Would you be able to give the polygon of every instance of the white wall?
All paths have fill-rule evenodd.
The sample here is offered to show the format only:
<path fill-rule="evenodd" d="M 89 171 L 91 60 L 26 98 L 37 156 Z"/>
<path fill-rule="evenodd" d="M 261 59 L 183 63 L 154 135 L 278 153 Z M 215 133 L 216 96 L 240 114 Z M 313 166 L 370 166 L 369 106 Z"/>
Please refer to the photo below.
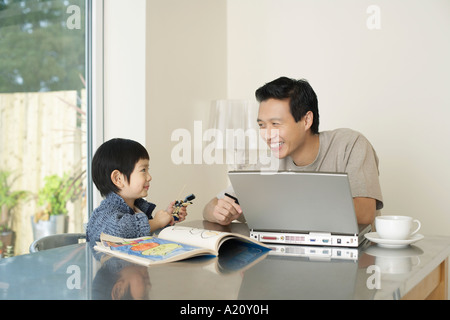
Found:
<path fill-rule="evenodd" d="M 388 1 L 338 0 L 226 0 L 217 1 L 199 0 L 133 0 L 125 6 L 118 0 L 107 0 L 105 4 L 105 140 L 117 136 L 127 137 L 144 143 L 150 152 L 153 180 L 149 199 L 163 205 L 177 197 L 186 183 L 183 195 L 192 192 L 200 197 L 191 211 L 191 218 L 200 218 L 204 203 L 226 184 L 226 169 L 222 166 L 192 165 L 174 165 L 169 155 L 175 143 L 169 138 L 176 128 L 185 128 L 193 132 L 193 124 L 197 119 L 206 122 L 211 100 L 225 98 L 235 99 L 252 98 L 257 87 L 281 75 L 308 79 L 318 94 L 322 130 L 349 126 L 364 133 L 376 148 L 380 159 L 381 181 L 385 205 L 382 214 L 406 214 L 414 216 L 423 222 L 423 233 L 450 235 L 450 215 L 447 208 L 447 195 L 450 188 L 450 171 L 447 167 L 450 162 L 450 128 L 447 120 L 450 115 L 450 62 L 450 20 L 448 15 L 450 2 L 446 0 L 400 0 Z M 372 4 L 379 6 L 381 17 L 380 30 L 368 30 L 366 23 L 371 14 L 365 11 Z"/>
<path fill-rule="evenodd" d="M 132 0 L 125 4 L 119 0 L 106 0 L 104 4 L 104 141 L 117 137 L 133 139 L 145 145 L 150 154 L 150 171 L 152 179 L 148 200 L 156 203 L 159 209 L 165 209 L 170 202 L 191 193 L 195 194 L 197 198 L 188 211 L 190 220 L 202 219 L 202 211 L 205 204 L 227 185 L 225 166 L 210 166 L 202 164 L 187 164 L 175 165 L 171 158 L 172 148 L 179 142 L 170 140 L 173 130 L 183 128 L 188 130 L 193 134 L 194 121 L 202 121 L 206 127 L 212 100 L 226 98 L 226 1 L 192 0 Z M 98 205 L 99 198 L 94 205 Z"/>
<path fill-rule="evenodd" d="M 172 150 L 179 142 L 171 140 L 172 133 L 178 129 L 188 129 L 194 142 L 194 121 L 202 121 L 203 131 L 207 129 L 210 108 L 212 100 L 226 98 L 226 1 L 194 0 L 149 0 L 147 4 L 147 78 L 146 91 L 148 95 L 146 120 L 147 126 L 146 139 L 150 157 L 150 170 L 153 178 L 151 185 L 149 200 L 157 202 L 159 209 L 165 209 L 171 201 L 183 198 L 193 192 L 197 198 L 188 210 L 190 220 L 202 219 L 203 208 L 207 202 L 226 186 L 226 167 L 221 165 L 193 164 L 193 152 L 192 156 L 192 164 L 174 164 L 171 154 Z"/>
<path fill-rule="evenodd" d="M 142 144 L 146 144 L 146 94 L 146 0 L 138 0 L 128 1 L 125 6 L 122 0 L 105 0 L 104 5 L 104 33 L 103 37 L 104 47 L 104 141 L 118 137 L 136 140 Z"/>
<path fill-rule="evenodd" d="M 450 235 L 450 213 L 448 209 L 448 191 L 450 187 L 450 128 L 449 124 L 450 112 L 450 2 L 446 0 L 394 0 L 386 1 L 338 0 L 228 0 L 228 46 L 228 98 L 252 98 L 256 88 L 282 75 L 308 79 L 318 95 L 321 120 L 320 129 L 325 130 L 341 127 L 349 127 L 364 133 L 374 146 L 380 159 L 381 182 L 385 206 L 381 213 L 411 215 L 423 221 L 421 233 Z M 365 12 L 370 4 L 380 7 L 380 29 L 369 30 L 366 23 L 373 14 Z"/>
<path fill-rule="evenodd" d="M 94 27 L 94 76 L 93 145 L 93 153 L 105 141 L 118 137 L 136 140 L 145 146 L 146 140 L 146 82 L 146 0 L 131 0 L 125 7 L 122 0 L 107 0 L 94 2 L 94 12 L 96 25 Z M 96 208 L 100 203 L 102 198 L 94 185 L 93 192 L 93 207 Z"/>

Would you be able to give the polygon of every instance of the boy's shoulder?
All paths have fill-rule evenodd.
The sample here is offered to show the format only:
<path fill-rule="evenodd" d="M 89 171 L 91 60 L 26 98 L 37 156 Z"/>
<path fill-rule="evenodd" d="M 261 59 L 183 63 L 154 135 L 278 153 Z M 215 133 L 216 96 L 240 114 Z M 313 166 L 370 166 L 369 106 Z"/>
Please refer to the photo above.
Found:
<path fill-rule="evenodd" d="M 116 213 L 122 215 L 130 212 L 131 209 L 122 198 L 118 195 L 112 192 L 105 197 L 101 202 L 98 207 L 96 207 L 93 211 L 90 217 L 94 217 L 102 215 L 108 215 L 112 213 Z"/>
<path fill-rule="evenodd" d="M 121 196 L 113 192 L 111 192 L 104 198 L 100 204 L 99 208 L 110 206 L 126 208 L 128 206 Z"/>
<path fill-rule="evenodd" d="M 135 201 L 136 208 L 137 207 L 148 216 L 149 219 L 153 218 L 152 217 L 151 215 L 156 206 L 154 203 L 149 202 L 146 200 L 142 198 L 140 198 Z"/>
<path fill-rule="evenodd" d="M 128 213 L 133 214 L 133 210 L 128 206 L 121 196 L 113 192 L 109 193 L 101 202 L 99 206 L 93 211 L 92 216 L 96 215 L 114 212 L 118 213 L 122 215 Z M 135 201 L 136 208 L 137 207 L 150 218 L 152 213 L 156 206 L 156 205 L 142 198 L 140 198 Z"/>
<path fill-rule="evenodd" d="M 117 210 L 118 209 L 122 211 L 127 211 L 132 209 L 126 204 L 126 203 L 121 196 L 117 194 L 112 192 L 113 193 L 108 194 L 106 198 L 102 201 L 99 208 L 102 207 L 112 207 Z M 150 210 L 153 211 L 153 210 L 156 206 L 155 204 L 150 202 L 143 198 L 140 198 L 135 200 L 135 206 L 145 213 L 146 213 Z"/>

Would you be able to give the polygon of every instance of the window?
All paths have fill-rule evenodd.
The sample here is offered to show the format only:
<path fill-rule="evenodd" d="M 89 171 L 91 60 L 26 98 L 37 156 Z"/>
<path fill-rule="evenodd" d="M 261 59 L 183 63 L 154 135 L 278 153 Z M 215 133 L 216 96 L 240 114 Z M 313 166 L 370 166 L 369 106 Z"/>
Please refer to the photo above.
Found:
<path fill-rule="evenodd" d="M 83 232 L 83 226 L 87 221 L 87 206 L 89 195 L 86 188 L 87 167 L 88 123 L 89 116 L 87 77 L 88 29 L 86 25 L 91 1 L 81 0 L 0 0 L 0 197 L 0 249 L 4 256 L 28 253 L 29 246 L 33 240 L 52 233 Z"/>

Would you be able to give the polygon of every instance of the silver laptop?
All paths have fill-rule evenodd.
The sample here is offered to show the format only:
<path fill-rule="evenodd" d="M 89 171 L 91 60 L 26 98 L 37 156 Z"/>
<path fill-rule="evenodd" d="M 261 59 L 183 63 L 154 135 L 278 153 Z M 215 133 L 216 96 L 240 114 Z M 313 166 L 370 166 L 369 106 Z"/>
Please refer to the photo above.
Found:
<path fill-rule="evenodd" d="M 364 241 L 364 234 L 371 230 L 371 225 L 358 225 L 356 218 L 348 177 L 346 173 L 306 172 L 284 171 L 269 174 L 258 171 L 230 171 L 228 175 L 250 230 L 250 236 L 264 243 L 273 243 L 328 246 L 357 247 Z"/>

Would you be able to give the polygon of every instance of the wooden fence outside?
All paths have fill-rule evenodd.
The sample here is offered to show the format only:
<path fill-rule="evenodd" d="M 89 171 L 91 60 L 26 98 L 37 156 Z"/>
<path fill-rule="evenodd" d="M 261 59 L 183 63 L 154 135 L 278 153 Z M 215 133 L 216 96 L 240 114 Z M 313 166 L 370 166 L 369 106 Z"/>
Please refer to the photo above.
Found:
<path fill-rule="evenodd" d="M 66 173 L 73 175 L 86 169 L 86 108 L 85 89 L 78 98 L 77 91 L 41 92 L 33 93 L 14 93 L 0 94 L 0 170 L 6 170 L 18 177 L 13 186 L 15 190 L 27 190 L 36 195 L 44 183 L 44 177 L 55 174 L 62 175 Z M 13 222 L 13 229 L 16 233 L 15 254 L 21 254 L 28 253 L 29 246 L 33 240 L 31 218 L 37 210 L 37 200 L 35 197 L 19 206 L 15 212 Z M 68 204 L 69 216 L 69 232 L 81 232 L 87 219 L 84 196 L 75 202 Z"/>

